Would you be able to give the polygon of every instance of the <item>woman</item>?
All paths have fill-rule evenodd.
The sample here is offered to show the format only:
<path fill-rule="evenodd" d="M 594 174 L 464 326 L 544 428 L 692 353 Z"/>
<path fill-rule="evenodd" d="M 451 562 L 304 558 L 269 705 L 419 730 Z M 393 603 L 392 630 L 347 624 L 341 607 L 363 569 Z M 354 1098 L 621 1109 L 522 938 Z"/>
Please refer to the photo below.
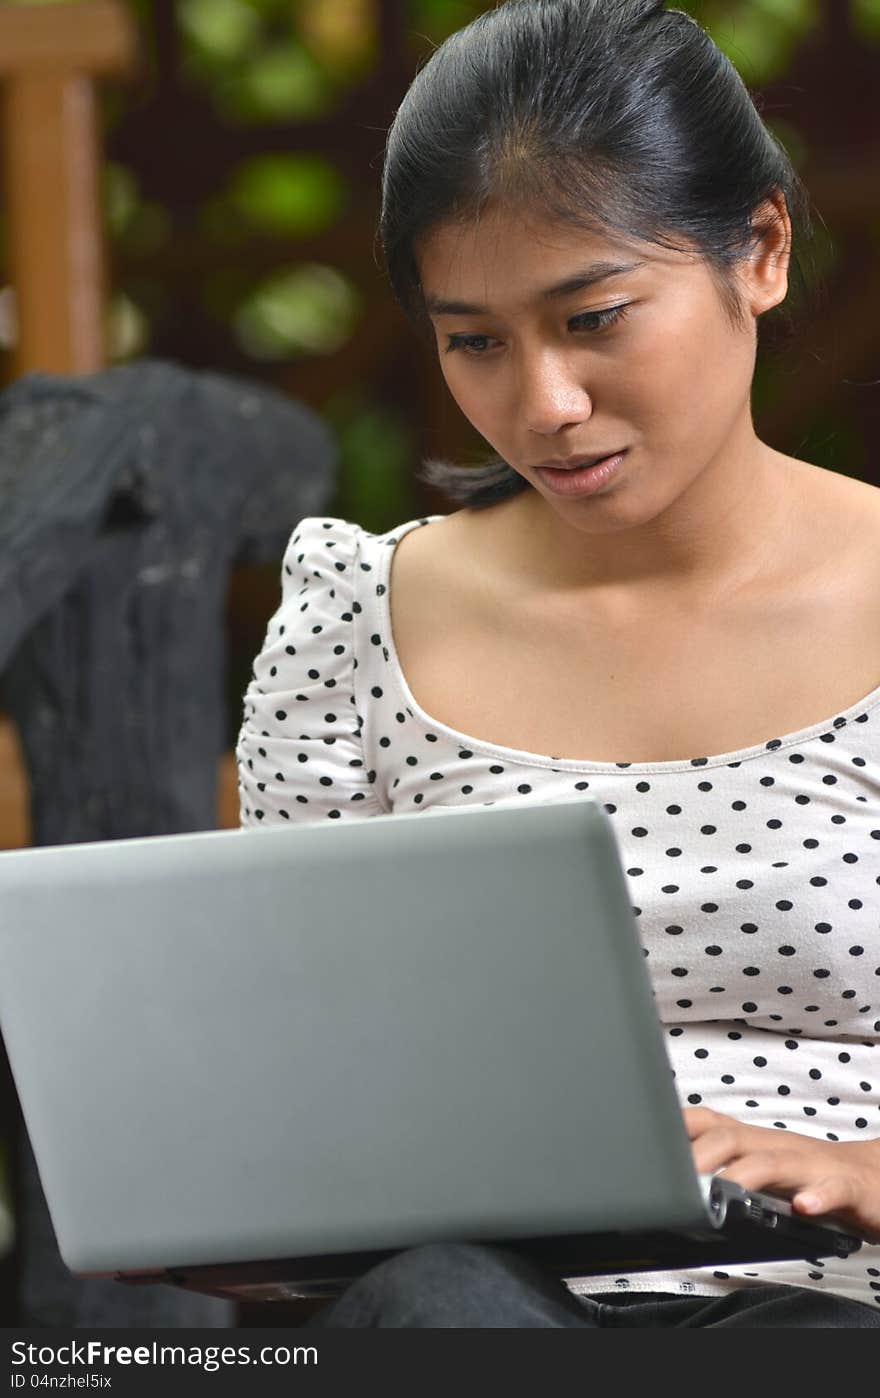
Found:
<path fill-rule="evenodd" d="M 414 322 L 435 337 L 442 374 L 460 409 L 498 454 L 486 468 L 429 467 L 428 476 L 464 508 L 373 535 L 347 520 L 308 517 L 295 530 L 284 561 L 283 594 L 247 693 L 239 748 L 242 824 L 363 818 L 442 806 L 559 798 L 580 790 L 603 802 L 616 828 L 698 1170 L 790 1196 L 804 1215 L 835 1214 L 869 1241 L 854 1257 L 557 1281 L 493 1248 L 437 1245 L 405 1252 L 371 1272 L 321 1314 L 321 1325 L 438 1326 L 753 1325 L 880 1327 L 880 973 L 877 928 L 880 771 L 880 496 L 876 489 L 785 455 L 757 439 L 749 405 L 760 317 L 785 300 L 794 228 L 809 230 L 809 199 L 731 65 L 694 20 L 653 0 L 511 0 L 446 40 L 414 80 L 387 139 L 381 231 L 391 286 Z"/>

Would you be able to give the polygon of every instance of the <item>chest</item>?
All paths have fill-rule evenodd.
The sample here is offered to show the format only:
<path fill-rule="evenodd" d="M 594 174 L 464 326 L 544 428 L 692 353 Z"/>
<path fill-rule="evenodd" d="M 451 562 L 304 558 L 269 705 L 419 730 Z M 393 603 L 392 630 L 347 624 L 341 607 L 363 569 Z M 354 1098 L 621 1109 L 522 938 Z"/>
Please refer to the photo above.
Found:
<path fill-rule="evenodd" d="M 558 616 L 537 604 L 498 608 L 467 587 L 467 570 L 442 565 L 438 557 L 397 548 L 390 589 L 394 641 L 403 674 L 416 701 L 428 715 L 459 732 L 493 744 L 571 760 L 635 763 L 673 761 L 738 751 L 831 719 L 880 686 L 880 559 L 871 577 L 854 555 L 829 584 L 700 618 L 681 608 L 612 625 L 581 615 Z"/>

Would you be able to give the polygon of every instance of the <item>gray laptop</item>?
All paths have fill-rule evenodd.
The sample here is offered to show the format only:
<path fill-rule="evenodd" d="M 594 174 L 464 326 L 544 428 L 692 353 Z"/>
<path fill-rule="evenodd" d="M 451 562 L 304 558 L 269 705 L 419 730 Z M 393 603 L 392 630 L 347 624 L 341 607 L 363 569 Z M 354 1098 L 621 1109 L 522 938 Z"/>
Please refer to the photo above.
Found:
<path fill-rule="evenodd" d="M 695 1173 L 612 826 L 594 798 L 465 807 L 336 824 L 221 831 L 0 853 L 0 1024 L 63 1259 L 74 1273 L 174 1284 L 243 1299 L 331 1294 L 374 1263 L 402 1248 L 442 1239 L 490 1241 L 524 1252 L 562 1276 L 849 1253 L 861 1244 L 844 1230 L 803 1221 L 783 1201 Z"/>

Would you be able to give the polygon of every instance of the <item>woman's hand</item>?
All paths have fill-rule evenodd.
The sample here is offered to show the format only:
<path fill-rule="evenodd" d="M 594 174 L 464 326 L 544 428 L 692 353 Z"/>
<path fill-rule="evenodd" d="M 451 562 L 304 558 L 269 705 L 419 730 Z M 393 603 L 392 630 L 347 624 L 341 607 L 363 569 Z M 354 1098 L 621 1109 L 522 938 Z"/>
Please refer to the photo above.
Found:
<path fill-rule="evenodd" d="M 833 1214 L 835 1220 L 870 1243 L 880 1243 L 880 1139 L 855 1142 L 827 1142 L 781 1129 L 751 1126 L 705 1107 L 685 1108 L 683 1112 L 698 1174 L 724 1173 L 724 1177 L 749 1190 L 767 1191 L 790 1199 L 795 1212 L 809 1216 Z"/>

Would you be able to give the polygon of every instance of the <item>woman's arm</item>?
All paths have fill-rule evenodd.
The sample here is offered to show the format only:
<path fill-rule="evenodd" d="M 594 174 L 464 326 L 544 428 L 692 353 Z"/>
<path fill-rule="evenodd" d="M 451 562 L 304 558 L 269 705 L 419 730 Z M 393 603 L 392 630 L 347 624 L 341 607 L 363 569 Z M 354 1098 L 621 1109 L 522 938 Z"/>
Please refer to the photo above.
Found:
<path fill-rule="evenodd" d="M 263 647 L 254 662 L 252 678 L 244 697 L 244 715 L 237 748 L 241 826 L 360 819 L 385 813 L 375 791 L 375 773 L 368 770 L 355 705 L 352 621 L 358 606 L 355 595 L 359 526 L 348 521 L 326 517 L 307 517 L 295 528 L 282 561 L 282 602 L 269 622 Z"/>

